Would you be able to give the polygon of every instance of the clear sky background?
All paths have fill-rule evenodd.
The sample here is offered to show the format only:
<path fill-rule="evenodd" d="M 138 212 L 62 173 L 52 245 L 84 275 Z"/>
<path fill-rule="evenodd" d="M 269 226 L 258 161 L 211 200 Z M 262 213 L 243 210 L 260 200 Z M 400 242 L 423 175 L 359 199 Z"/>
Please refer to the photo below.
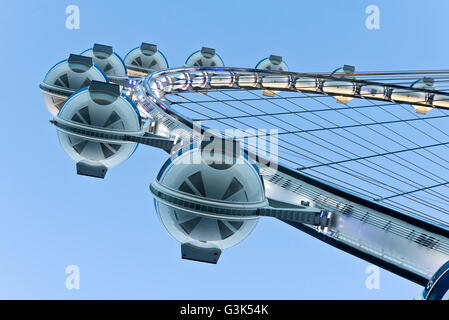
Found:
<path fill-rule="evenodd" d="M 345 64 L 355 65 L 360 70 L 447 69 L 449 52 L 447 37 L 449 26 L 449 1 L 354 0 L 350 1 L 7 1 L 1 0 L 0 23 L 2 86 L 0 105 L 2 109 L 0 173 L 0 298 L 41 299 L 238 299 L 250 298 L 271 299 L 411 299 L 421 291 L 421 287 L 381 269 L 379 290 L 368 290 L 365 286 L 367 263 L 316 240 L 279 221 L 262 219 L 250 237 L 234 248 L 224 251 L 217 266 L 181 260 L 179 244 L 167 234 L 155 212 L 148 187 L 167 157 L 164 152 L 140 146 L 128 161 L 108 172 L 105 181 L 75 175 L 75 165 L 60 148 L 54 128 L 48 122 L 51 118 L 45 107 L 39 85 L 49 68 L 72 53 L 80 53 L 96 42 L 111 45 L 122 56 L 142 42 L 155 43 L 166 56 L 171 67 L 182 65 L 189 54 L 202 46 L 215 47 L 227 66 L 252 67 L 261 59 L 271 54 L 282 55 L 292 71 L 330 71 Z M 72 3 L 80 7 L 80 30 L 67 30 L 65 8 Z M 380 30 L 367 30 L 365 8 L 372 4 L 380 7 Z M 80 269 L 80 290 L 68 290 L 65 285 L 67 265 L 77 265 Z"/>

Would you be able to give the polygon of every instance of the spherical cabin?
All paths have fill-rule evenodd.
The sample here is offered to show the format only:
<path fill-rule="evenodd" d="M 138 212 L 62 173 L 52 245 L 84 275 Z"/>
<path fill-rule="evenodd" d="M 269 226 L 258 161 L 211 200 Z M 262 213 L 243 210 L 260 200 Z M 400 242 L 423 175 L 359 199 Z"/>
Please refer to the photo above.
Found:
<path fill-rule="evenodd" d="M 269 57 L 263 59 L 256 64 L 255 68 L 261 70 L 268 70 L 275 71 L 286 72 L 289 70 L 287 65 L 283 60 L 281 56 L 274 55 L 270 55 Z"/>
<path fill-rule="evenodd" d="M 86 56 L 92 58 L 95 65 L 102 69 L 107 76 L 111 82 L 122 85 L 126 83 L 128 79 L 127 74 L 126 66 L 120 56 L 114 52 L 112 47 L 110 46 L 99 44 L 94 44 L 93 48 L 88 49 L 84 51 L 81 55 Z"/>
<path fill-rule="evenodd" d="M 71 159 L 77 163 L 77 173 L 102 178 L 108 169 L 122 163 L 130 157 L 136 148 L 137 143 L 128 141 L 114 141 L 97 137 L 90 137 L 83 134 L 83 130 L 91 128 L 99 130 L 107 136 L 108 133 L 135 132 L 140 131 L 140 116 L 133 102 L 124 95 L 120 93 L 119 86 L 114 84 L 93 81 L 89 87 L 80 90 L 71 96 L 64 104 L 55 119 L 70 129 L 58 128 L 58 135 L 59 141 L 64 151 Z"/>
<path fill-rule="evenodd" d="M 216 52 L 213 48 L 202 47 L 202 49 L 194 52 L 187 59 L 184 66 L 193 67 L 223 67 L 224 63 L 220 56 Z"/>
<path fill-rule="evenodd" d="M 208 250 L 216 250 L 220 252 L 239 243 L 249 235 L 258 222 L 258 217 L 255 212 L 259 208 L 267 205 L 263 182 L 256 166 L 246 157 L 240 154 L 236 156 L 223 153 L 217 158 L 218 153 L 211 157 L 204 148 L 193 145 L 181 150 L 167 161 L 150 187 L 151 191 L 155 197 L 155 206 L 163 224 L 169 233 L 184 246 L 183 253 L 183 258 L 215 263 L 218 259 L 217 255 L 208 257 Z M 249 213 L 250 209 L 254 207 L 254 214 Z"/>
<path fill-rule="evenodd" d="M 158 50 L 157 45 L 145 43 L 142 43 L 141 46 L 133 49 L 125 56 L 124 62 L 127 69 L 128 76 L 135 77 L 143 77 L 155 71 L 169 68 L 168 62 L 162 52 Z"/>
<path fill-rule="evenodd" d="M 109 82 L 105 73 L 97 66 L 93 63 L 92 58 L 78 55 L 71 54 L 69 58 L 58 63 L 49 70 L 44 79 L 40 85 L 40 89 L 42 90 L 45 104 L 49 112 L 54 116 L 57 114 L 68 97 L 80 89 L 89 86 L 92 80 L 93 81 Z"/>

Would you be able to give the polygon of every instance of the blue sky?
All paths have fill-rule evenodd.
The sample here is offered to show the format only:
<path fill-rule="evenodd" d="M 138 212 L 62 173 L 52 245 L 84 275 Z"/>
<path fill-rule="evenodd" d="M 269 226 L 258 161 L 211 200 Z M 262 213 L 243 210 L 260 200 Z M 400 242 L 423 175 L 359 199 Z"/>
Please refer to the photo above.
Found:
<path fill-rule="evenodd" d="M 367 263 L 320 242 L 278 221 L 262 219 L 251 236 L 238 246 L 224 252 L 217 266 L 180 260 L 179 244 L 166 233 L 155 212 L 148 186 L 166 159 L 162 151 L 141 146 L 128 161 L 110 171 L 104 181 L 75 175 L 75 166 L 60 148 L 54 128 L 47 122 L 51 118 L 44 105 L 39 85 L 49 68 L 72 53 L 80 53 L 97 42 L 111 45 L 122 57 L 143 41 L 157 44 L 166 56 L 171 67 L 182 65 L 189 54 L 203 46 L 215 47 L 227 66 L 252 67 L 261 59 L 271 54 L 282 55 L 292 71 L 331 71 L 344 64 L 353 64 L 360 70 L 442 69 L 448 68 L 448 45 L 446 39 L 449 26 L 447 1 L 270 1 L 133 1 L 123 2 L 101 1 L 1 1 L 0 38 L 2 42 L 2 99 L 3 119 L 1 129 L 3 146 L 0 161 L 0 298 L 49 299 L 197 299 L 241 299 L 246 298 L 281 299 L 410 299 L 421 291 L 421 287 L 382 270 L 380 276 L 380 290 L 367 290 L 365 284 Z M 67 290 L 65 268 L 69 265 L 78 265 L 81 273 L 80 290 Z M 80 7 L 80 30 L 67 30 L 65 8 L 72 3 Z M 370 3 L 380 7 L 380 30 L 367 30 L 365 9 Z"/>

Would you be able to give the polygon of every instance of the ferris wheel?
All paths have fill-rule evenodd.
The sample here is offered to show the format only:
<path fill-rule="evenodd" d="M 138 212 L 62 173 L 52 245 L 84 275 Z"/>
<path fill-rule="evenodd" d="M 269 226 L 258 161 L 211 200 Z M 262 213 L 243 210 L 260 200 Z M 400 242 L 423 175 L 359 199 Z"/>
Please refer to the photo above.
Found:
<path fill-rule="evenodd" d="M 345 65 L 327 73 L 292 73 L 281 56 L 271 55 L 250 68 L 225 67 L 223 60 L 214 49 L 204 47 L 190 55 L 183 66 L 170 68 L 164 55 L 155 44 L 142 43 L 127 54 L 124 60 L 109 46 L 98 44 L 78 55 L 73 54 L 50 69 L 40 86 L 63 150 L 75 163 L 78 174 L 104 179 L 108 170 L 128 159 L 140 143 L 167 151 L 167 160 L 149 187 L 158 214 L 165 228 L 181 245 L 181 258 L 216 264 L 223 251 L 243 241 L 251 232 L 262 217 L 276 218 L 328 244 L 381 267 L 425 287 L 422 299 L 449 299 L 449 132 L 449 70 L 358 72 L 354 66 Z"/>

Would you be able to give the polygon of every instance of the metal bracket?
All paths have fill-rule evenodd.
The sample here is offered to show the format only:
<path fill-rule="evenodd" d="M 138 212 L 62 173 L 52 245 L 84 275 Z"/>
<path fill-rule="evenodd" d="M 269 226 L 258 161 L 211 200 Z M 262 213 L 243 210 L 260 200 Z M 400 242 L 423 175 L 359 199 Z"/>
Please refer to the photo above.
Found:
<path fill-rule="evenodd" d="M 140 48 L 143 54 L 150 56 L 154 55 L 157 51 L 157 45 L 153 44 L 150 44 L 142 42 Z"/>
<path fill-rule="evenodd" d="M 213 58 L 211 57 L 215 56 L 215 49 L 212 48 L 202 47 L 201 51 L 200 51 L 202 55 L 206 58 Z"/>
<path fill-rule="evenodd" d="M 221 250 L 218 248 L 202 248 L 194 245 L 190 243 L 185 243 L 181 245 L 181 253 L 183 259 L 191 260 L 208 263 L 216 264 L 221 254 Z"/>
<path fill-rule="evenodd" d="M 96 53 L 100 53 L 105 54 L 108 56 L 109 56 L 113 53 L 113 49 L 112 46 L 104 45 L 95 43 L 92 50 L 93 50 L 93 52 L 96 56 Z"/>
<path fill-rule="evenodd" d="M 104 178 L 107 171 L 107 167 L 100 165 L 91 165 L 86 162 L 82 161 L 76 164 L 77 174 L 87 176 L 104 179 L 102 178 Z"/>

